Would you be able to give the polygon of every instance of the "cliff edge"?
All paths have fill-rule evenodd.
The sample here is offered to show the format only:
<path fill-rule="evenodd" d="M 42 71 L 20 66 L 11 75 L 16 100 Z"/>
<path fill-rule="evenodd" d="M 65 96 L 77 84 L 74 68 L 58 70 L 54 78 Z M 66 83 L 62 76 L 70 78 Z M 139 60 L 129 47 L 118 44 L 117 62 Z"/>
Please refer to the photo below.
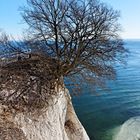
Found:
<path fill-rule="evenodd" d="M 9 108 L 5 105 L 0 104 L 0 140 L 52 140 L 89 140 L 89 138 L 85 130 L 78 119 L 75 113 L 74 109 L 72 105 L 70 96 L 67 89 L 66 89 L 59 91 L 57 95 L 53 95 L 55 96 L 49 100 L 48 105 L 47 107 L 41 110 L 40 111 L 40 112 L 36 111 L 32 112 L 23 111 L 19 111 L 14 109 L 9 110 Z"/>

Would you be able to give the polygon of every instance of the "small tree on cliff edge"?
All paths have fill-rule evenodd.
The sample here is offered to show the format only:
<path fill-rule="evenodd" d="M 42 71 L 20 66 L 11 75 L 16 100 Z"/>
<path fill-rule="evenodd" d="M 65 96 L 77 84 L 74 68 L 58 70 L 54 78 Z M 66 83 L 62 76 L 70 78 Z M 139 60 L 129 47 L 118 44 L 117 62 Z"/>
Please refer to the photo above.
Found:
<path fill-rule="evenodd" d="M 97 0 L 27 0 L 28 6 L 23 8 L 23 12 L 22 16 L 25 21 L 29 26 L 26 42 L 25 40 L 24 43 L 10 42 L 7 36 L 2 35 L 1 42 L 2 46 L 8 50 L 4 53 L 7 55 L 16 54 L 18 53 L 18 57 L 17 61 L 10 61 L 1 66 L 1 74 L 5 74 L 1 78 L 1 89 L 6 86 L 12 89 L 15 89 L 13 93 L 10 97 L 18 93 L 18 95 L 16 98 L 22 95 L 28 94 L 32 94 L 31 92 L 36 86 L 36 91 L 41 94 L 44 90 L 48 90 L 51 86 L 49 86 L 48 81 L 54 81 L 51 83 L 55 83 L 57 81 L 63 81 L 62 79 L 65 77 L 78 77 L 79 81 L 82 79 L 94 82 L 95 84 L 102 85 L 105 80 L 115 78 L 115 71 L 113 67 L 114 62 L 120 62 L 124 55 L 126 51 L 123 46 L 122 41 L 119 36 L 120 26 L 118 23 L 119 13 L 106 5 Z M 3 56 L 1 54 L 1 59 Z"/>

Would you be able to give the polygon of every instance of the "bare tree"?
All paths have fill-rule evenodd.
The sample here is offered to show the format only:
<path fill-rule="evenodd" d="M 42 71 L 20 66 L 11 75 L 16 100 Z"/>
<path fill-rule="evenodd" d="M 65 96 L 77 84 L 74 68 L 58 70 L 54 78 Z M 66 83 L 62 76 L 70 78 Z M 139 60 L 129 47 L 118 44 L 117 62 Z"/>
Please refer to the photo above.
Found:
<path fill-rule="evenodd" d="M 15 85 L 15 92 L 26 93 L 30 91 L 35 87 L 30 85 L 37 84 L 36 89 L 39 93 L 42 93 L 44 85 L 46 85 L 46 79 L 48 81 L 52 80 L 51 84 L 52 83 L 60 82 L 63 83 L 64 77 L 68 77 L 72 79 L 77 79 L 78 76 L 79 82 L 85 80 L 92 81 L 94 84 L 102 86 L 107 79 L 114 79 L 116 75 L 114 67 L 113 67 L 115 62 L 121 62 L 126 50 L 123 46 L 123 43 L 119 36 L 120 26 L 118 22 L 119 13 L 98 0 L 27 0 L 28 5 L 27 7 L 23 7 L 23 11 L 22 15 L 24 20 L 29 26 L 29 27 L 26 39 L 23 44 L 17 44 L 17 42 L 10 42 L 7 37 L 1 38 L 1 43 L 3 47 L 8 48 L 8 54 L 12 47 L 14 54 L 18 52 L 20 57 L 14 62 L 6 63 L 0 67 L 0 71 L 6 73 L 0 82 L 3 83 L 11 83 L 11 77 L 15 76 L 17 81 L 21 80 L 21 83 Z M 22 78 L 17 78 L 18 73 Z M 21 88 L 20 84 L 25 88 Z M 23 46 L 25 47 L 18 47 Z"/>
<path fill-rule="evenodd" d="M 111 9 L 106 6 L 106 5 L 95 0 L 90 1 L 86 0 L 69 0 L 71 1 L 63 0 L 28 0 L 29 8 L 24 9 L 23 17 L 26 22 L 29 26 L 31 30 L 30 29 L 33 38 L 32 42 L 38 43 L 40 44 L 33 44 L 35 47 L 44 48 L 47 55 L 57 60 L 58 64 L 57 73 L 58 77 L 62 76 L 66 76 L 70 74 L 78 73 L 86 69 L 90 70 L 94 73 L 96 73 L 96 69 L 99 73 L 99 67 L 104 69 L 110 62 L 115 61 L 120 58 L 115 56 L 123 53 L 124 49 L 122 46 L 122 42 L 119 38 L 118 34 L 119 26 L 117 22 L 119 16 L 118 12 Z M 99 76 L 103 75 L 100 72 Z M 106 72 L 104 70 L 100 70 L 103 72 Z M 48 43 L 52 41 L 52 44 Z"/>

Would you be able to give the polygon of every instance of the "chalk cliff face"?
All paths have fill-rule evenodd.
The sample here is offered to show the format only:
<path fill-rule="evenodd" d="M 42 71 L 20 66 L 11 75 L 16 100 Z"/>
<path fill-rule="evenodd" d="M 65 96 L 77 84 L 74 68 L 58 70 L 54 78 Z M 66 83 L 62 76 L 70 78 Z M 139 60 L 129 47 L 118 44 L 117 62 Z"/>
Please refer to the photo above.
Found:
<path fill-rule="evenodd" d="M 31 113 L 31 112 L 19 112 L 14 110 L 8 111 L 7 106 L 1 105 L 0 106 L 0 140 L 7 140 L 5 139 L 12 140 L 89 140 L 89 138 L 85 130 L 79 121 L 76 115 L 71 102 L 71 98 L 70 97 L 67 89 L 64 89 L 66 90 L 61 91 L 50 100 L 49 101 L 48 107 L 44 108 L 41 112 L 41 114 L 38 114 L 38 112 Z"/>
<path fill-rule="evenodd" d="M 115 136 L 114 140 L 140 140 L 140 117 L 138 116 L 139 117 L 135 117 L 131 118 L 123 124 L 120 128 L 120 130 L 116 136 Z"/>

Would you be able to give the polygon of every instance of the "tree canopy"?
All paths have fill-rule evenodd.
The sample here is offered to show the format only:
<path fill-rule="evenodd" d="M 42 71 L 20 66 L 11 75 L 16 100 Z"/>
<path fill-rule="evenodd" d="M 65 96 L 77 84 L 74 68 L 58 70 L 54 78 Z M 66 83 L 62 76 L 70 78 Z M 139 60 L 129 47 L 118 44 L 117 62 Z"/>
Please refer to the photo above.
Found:
<path fill-rule="evenodd" d="M 118 11 L 112 9 L 112 8 L 98 0 L 27 0 L 28 6 L 22 7 L 22 14 L 24 21 L 28 24 L 29 28 L 26 32 L 24 40 L 20 42 L 14 41 L 10 41 L 7 35 L 2 35 L 0 41 L 1 46 L 0 59 L 1 63 L 0 70 L 1 74 L 0 83 L 1 90 L 5 87 L 13 90 L 13 94 L 10 94 L 9 97 L 16 95 L 16 98 L 26 94 L 32 94 L 32 90 L 36 90 L 39 96 L 45 90 L 51 89 L 52 85 L 47 83 L 52 83 L 63 82 L 64 77 L 77 78 L 85 80 L 92 81 L 94 84 L 101 85 L 108 79 L 114 79 L 116 75 L 114 67 L 114 62 L 121 62 L 125 54 L 126 50 L 123 46 L 123 42 L 119 35 L 120 31 L 120 24 L 117 22 L 120 16 Z"/>

